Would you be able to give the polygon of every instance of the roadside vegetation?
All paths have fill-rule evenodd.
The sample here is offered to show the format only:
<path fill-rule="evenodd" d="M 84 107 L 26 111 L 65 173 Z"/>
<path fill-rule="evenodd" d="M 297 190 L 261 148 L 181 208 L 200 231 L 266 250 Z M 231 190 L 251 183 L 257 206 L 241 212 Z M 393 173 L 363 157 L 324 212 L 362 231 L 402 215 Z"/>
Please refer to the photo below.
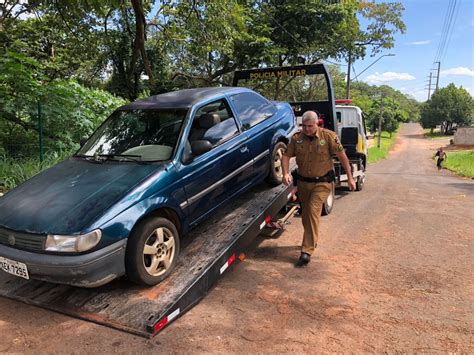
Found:
<path fill-rule="evenodd" d="M 60 155 L 56 154 L 46 154 L 42 163 L 36 158 L 27 158 L 19 159 L 9 158 L 4 154 L 0 154 L 0 193 L 4 193 L 10 190 L 24 182 L 40 172 L 67 158 L 71 153 L 64 153 Z"/>
<path fill-rule="evenodd" d="M 444 163 L 444 168 L 448 169 L 461 176 L 467 177 L 474 178 L 474 150 L 467 150 L 463 151 L 447 151 L 448 157 Z"/>
<path fill-rule="evenodd" d="M 424 129 L 424 137 L 430 139 L 444 139 L 448 137 L 446 134 L 439 129 Z"/>
<path fill-rule="evenodd" d="M 374 145 L 368 149 L 368 164 L 371 164 L 381 160 L 387 158 L 390 150 L 395 143 L 397 137 L 398 131 L 394 134 L 388 133 L 390 132 L 383 131 L 381 137 L 380 149 L 377 147 L 377 143 L 378 139 L 377 134 L 374 138 Z"/>
<path fill-rule="evenodd" d="M 430 135 L 436 135 L 435 129 L 439 126 L 442 134 L 447 135 L 452 134 L 453 128 L 460 126 L 468 126 L 474 122 L 474 100 L 468 91 L 462 87 L 457 87 L 452 83 L 445 87 L 434 92 L 431 99 L 421 105 L 421 111 L 420 122 L 424 128 L 430 129 Z"/>
<path fill-rule="evenodd" d="M 231 85 L 234 70 L 270 66 L 284 66 L 324 61 L 329 58 L 349 63 L 394 47 L 395 33 L 404 33 L 406 27 L 402 19 L 404 8 L 402 2 L 314 1 L 278 1 L 250 2 L 230 0 L 210 1 L 195 1 L 179 0 L 171 2 L 142 0 L 102 2 L 94 1 L 27 1 L 5 0 L 0 5 L 0 187 L 12 188 L 43 168 L 48 167 L 69 152 L 77 149 L 81 140 L 88 136 L 118 106 L 138 98 L 175 90 L 194 87 Z M 378 86 L 354 81 L 351 85 L 351 96 L 355 105 L 360 106 L 367 116 L 367 128 L 372 132 L 381 116 L 383 131 L 394 132 L 400 122 L 419 119 L 419 105 L 414 99 L 386 85 Z M 294 85 L 275 85 L 272 92 L 263 92 L 271 99 L 286 100 L 299 96 L 301 87 L 295 79 Z M 328 64 L 337 98 L 345 98 L 345 68 Z M 313 94 L 323 92 L 322 83 L 315 79 L 310 86 Z M 46 153 L 44 162 L 38 163 L 40 134 Z"/>

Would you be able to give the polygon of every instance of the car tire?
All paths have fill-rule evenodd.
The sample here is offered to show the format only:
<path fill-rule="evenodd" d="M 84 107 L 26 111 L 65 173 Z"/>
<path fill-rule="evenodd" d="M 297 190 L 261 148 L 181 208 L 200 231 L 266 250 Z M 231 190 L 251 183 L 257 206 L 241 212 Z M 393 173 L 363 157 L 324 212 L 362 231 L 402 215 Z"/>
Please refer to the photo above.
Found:
<path fill-rule="evenodd" d="M 356 191 L 361 191 L 363 188 L 365 180 L 365 177 L 363 176 L 358 176 L 356 182 Z"/>
<path fill-rule="evenodd" d="M 330 214 L 333 208 L 335 196 L 335 186 L 334 181 L 331 185 L 331 189 L 329 194 L 327 198 L 322 207 L 321 215 L 323 216 L 328 215 Z"/>
<path fill-rule="evenodd" d="M 277 186 L 281 184 L 283 175 L 282 172 L 282 164 L 281 160 L 284 152 L 285 152 L 287 147 L 284 142 L 277 142 L 272 151 L 271 157 L 270 168 L 266 181 L 269 184 L 273 186 Z"/>
<path fill-rule="evenodd" d="M 165 218 L 159 217 L 146 219 L 134 228 L 128 240 L 125 259 L 126 273 L 129 280 L 140 285 L 152 286 L 157 284 L 169 276 L 177 263 L 180 247 L 180 242 L 178 232 L 176 226 L 169 220 Z"/>

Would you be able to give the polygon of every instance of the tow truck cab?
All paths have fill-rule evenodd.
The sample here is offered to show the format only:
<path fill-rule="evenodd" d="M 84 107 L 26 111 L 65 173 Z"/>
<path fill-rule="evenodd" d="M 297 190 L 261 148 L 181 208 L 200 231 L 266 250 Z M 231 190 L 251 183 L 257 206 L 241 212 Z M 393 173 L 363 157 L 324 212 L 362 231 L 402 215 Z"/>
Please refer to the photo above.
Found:
<path fill-rule="evenodd" d="M 357 106 L 351 105 L 353 100 L 347 99 L 335 99 L 336 107 L 336 117 L 338 130 L 337 132 L 342 141 L 353 140 L 357 139 L 357 142 L 355 154 L 364 158 L 364 166 L 368 151 L 367 140 L 367 134 L 364 115 L 361 109 Z M 352 133 L 347 133 L 352 130 Z M 354 137 L 347 137 L 351 135 Z"/>
<path fill-rule="evenodd" d="M 271 67 L 243 70 L 234 72 L 233 86 L 242 86 L 250 88 L 262 94 L 266 97 L 275 100 L 288 102 L 291 106 L 296 118 L 297 125 L 301 126 L 303 113 L 309 110 L 317 112 L 321 120 L 318 124 L 338 134 L 350 162 L 352 176 L 356 181 L 356 191 L 362 190 L 365 180 L 365 173 L 367 157 L 367 149 L 364 119 L 361 111 L 353 125 L 346 126 L 342 118 L 346 113 L 341 111 L 341 120 L 339 124 L 336 112 L 336 102 L 331 78 L 328 68 L 322 63 L 281 67 Z M 330 214 L 334 200 L 335 188 L 343 186 L 348 181 L 348 177 L 337 157 L 334 157 L 334 166 L 335 178 L 334 187 L 323 206 L 322 214 Z"/>

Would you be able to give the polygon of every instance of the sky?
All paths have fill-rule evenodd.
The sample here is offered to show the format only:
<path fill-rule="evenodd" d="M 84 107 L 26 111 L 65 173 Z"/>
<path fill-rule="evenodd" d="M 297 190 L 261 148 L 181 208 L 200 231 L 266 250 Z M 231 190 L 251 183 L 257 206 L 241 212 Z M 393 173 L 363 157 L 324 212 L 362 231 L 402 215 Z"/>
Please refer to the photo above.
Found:
<path fill-rule="evenodd" d="M 384 50 L 373 57 L 369 55 L 363 60 L 359 60 L 354 63 L 355 74 L 362 73 L 357 79 L 375 85 L 387 84 L 415 98 L 419 101 L 426 101 L 428 97 L 428 85 L 430 69 L 437 69 L 437 64 L 433 64 L 438 52 L 449 4 L 457 3 L 452 17 L 455 21 L 451 33 L 447 38 L 444 54 L 440 58 L 440 68 L 439 89 L 451 83 L 464 88 L 474 97 L 474 0 L 401 0 L 405 8 L 403 19 L 407 28 L 404 34 L 396 34 L 394 48 Z M 437 71 L 433 70 L 433 89 L 435 86 Z M 394 53 L 394 56 L 380 56 Z M 374 64 L 364 71 L 372 62 Z M 347 69 L 342 66 L 343 72 Z"/>

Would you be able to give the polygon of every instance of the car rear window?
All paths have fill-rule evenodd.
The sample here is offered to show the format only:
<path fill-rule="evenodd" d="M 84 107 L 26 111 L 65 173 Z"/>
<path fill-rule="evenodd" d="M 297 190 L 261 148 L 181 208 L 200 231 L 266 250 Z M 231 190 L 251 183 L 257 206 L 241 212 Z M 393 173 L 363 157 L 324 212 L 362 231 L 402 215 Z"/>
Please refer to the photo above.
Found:
<path fill-rule="evenodd" d="M 254 93 L 247 92 L 236 94 L 231 96 L 231 99 L 234 105 L 240 119 L 245 129 L 249 129 L 253 127 L 259 123 L 270 117 L 275 113 L 276 109 L 273 104 L 262 97 Z"/>

